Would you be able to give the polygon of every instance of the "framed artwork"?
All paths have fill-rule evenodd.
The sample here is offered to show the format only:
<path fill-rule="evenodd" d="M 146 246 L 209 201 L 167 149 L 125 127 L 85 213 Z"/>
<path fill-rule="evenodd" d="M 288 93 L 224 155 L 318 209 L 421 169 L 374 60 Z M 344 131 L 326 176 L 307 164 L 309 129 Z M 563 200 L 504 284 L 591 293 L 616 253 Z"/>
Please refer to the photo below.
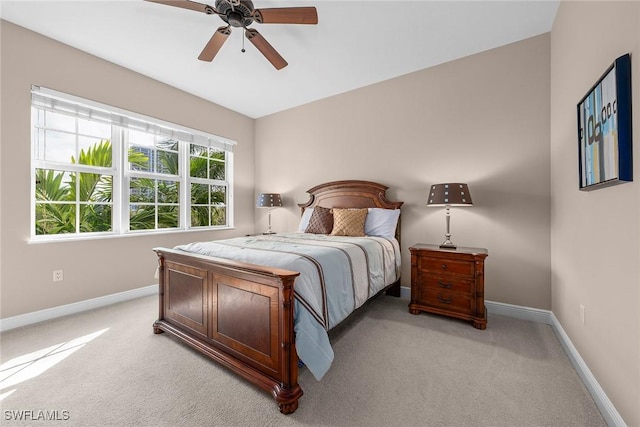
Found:
<path fill-rule="evenodd" d="M 579 190 L 590 190 L 600 188 L 633 180 L 632 163 L 632 128 L 631 105 L 631 59 L 629 53 L 617 58 L 577 105 L 577 115 L 579 150 Z"/>

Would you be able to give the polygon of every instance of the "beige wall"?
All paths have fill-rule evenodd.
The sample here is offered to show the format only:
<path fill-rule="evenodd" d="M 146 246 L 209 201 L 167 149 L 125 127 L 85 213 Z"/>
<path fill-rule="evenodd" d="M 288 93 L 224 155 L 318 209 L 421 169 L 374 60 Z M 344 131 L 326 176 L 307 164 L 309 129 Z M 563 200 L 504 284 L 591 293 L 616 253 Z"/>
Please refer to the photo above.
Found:
<path fill-rule="evenodd" d="M 551 34 L 551 145 L 552 207 L 551 214 L 553 311 L 604 390 L 629 426 L 640 426 L 640 275 L 639 271 L 640 259 L 640 148 L 640 2 L 568 2 L 562 1 Z M 588 192 L 578 191 L 578 163 L 576 125 L 576 104 L 616 57 L 628 52 L 632 55 L 633 94 L 634 182 Z M 585 305 L 585 324 L 580 323 L 579 304 Z"/>
<path fill-rule="evenodd" d="M 1 125 L 2 162 L 0 167 L 2 203 L 0 217 L 2 263 L 1 276 L 1 317 L 4 318 L 141 287 L 155 283 L 154 275 L 156 263 L 152 247 L 170 246 L 194 240 L 228 237 L 254 231 L 254 120 L 153 80 L 7 22 L 1 20 Z M 30 230 L 30 90 L 32 83 L 229 138 L 239 142 L 235 151 L 235 183 L 236 229 L 228 231 L 183 233 L 44 244 L 27 244 Z M 52 283 L 52 270 L 64 269 L 64 282 Z"/>
<path fill-rule="evenodd" d="M 549 38 L 546 34 L 504 47 L 424 70 L 259 119 L 256 126 L 256 191 L 283 192 L 287 208 L 273 211 L 273 221 L 275 230 L 291 229 L 297 224 L 299 213 L 294 204 L 307 200 L 306 190 L 322 182 L 343 179 L 361 179 L 382 182 L 390 187 L 389 199 L 403 201 L 402 218 L 403 286 L 410 286 L 410 263 L 408 247 L 417 242 L 441 243 L 445 237 L 445 210 L 425 207 L 429 184 L 448 182 L 468 182 L 474 203 L 473 207 L 452 209 L 452 240 L 459 245 L 489 248 L 486 266 L 486 299 L 543 309 L 551 309 L 549 213 Z"/>
<path fill-rule="evenodd" d="M 640 426 L 640 240 L 639 149 L 634 152 L 636 182 L 590 192 L 577 191 L 576 103 L 617 55 L 632 52 L 635 100 L 640 99 L 640 2 L 562 2 L 551 33 L 269 116 L 255 121 L 1 20 L 0 231 L 2 318 L 127 290 L 154 283 L 155 258 L 150 248 L 206 238 L 222 238 L 253 231 L 255 211 L 257 229 L 266 228 L 266 212 L 253 209 L 254 190 L 283 192 L 286 207 L 272 212 L 275 230 L 292 230 L 300 215 L 294 204 L 307 200 L 305 190 L 323 181 L 360 178 L 390 185 L 389 199 L 403 200 L 403 286 L 409 286 L 409 245 L 418 242 L 441 242 L 444 231 L 444 211 L 425 207 L 427 188 L 432 183 L 460 180 L 469 183 L 476 206 L 452 211 L 453 240 L 460 245 L 488 247 L 486 299 L 552 310 L 628 425 Z M 238 140 L 235 180 L 237 230 L 211 233 L 186 233 L 51 244 L 26 244 L 29 233 L 29 88 L 37 84 Z M 51 270 L 64 268 L 65 282 L 52 284 Z M 640 140 L 639 108 L 634 108 L 634 140 Z M 580 324 L 578 305 L 586 306 L 586 324 Z"/>

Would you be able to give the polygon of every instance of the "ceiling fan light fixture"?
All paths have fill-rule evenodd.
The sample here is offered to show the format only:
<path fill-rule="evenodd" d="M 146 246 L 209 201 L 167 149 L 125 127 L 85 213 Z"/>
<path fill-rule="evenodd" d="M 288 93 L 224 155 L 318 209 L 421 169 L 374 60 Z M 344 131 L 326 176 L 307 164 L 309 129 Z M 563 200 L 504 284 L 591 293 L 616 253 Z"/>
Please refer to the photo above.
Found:
<path fill-rule="evenodd" d="M 236 28 L 249 26 L 253 21 L 252 13 L 254 9 L 253 3 L 249 0 L 241 0 L 234 4 L 227 0 L 216 0 L 215 7 L 219 14 L 222 20 Z"/>
<path fill-rule="evenodd" d="M 239 13 L 235 11 L 230 11 L 227 15 L 227 22 L 232 26 L 237 28 L 246 26 L 253 22 L 250 18 L 248 24 L 245 23 L 245 17 Z"/>

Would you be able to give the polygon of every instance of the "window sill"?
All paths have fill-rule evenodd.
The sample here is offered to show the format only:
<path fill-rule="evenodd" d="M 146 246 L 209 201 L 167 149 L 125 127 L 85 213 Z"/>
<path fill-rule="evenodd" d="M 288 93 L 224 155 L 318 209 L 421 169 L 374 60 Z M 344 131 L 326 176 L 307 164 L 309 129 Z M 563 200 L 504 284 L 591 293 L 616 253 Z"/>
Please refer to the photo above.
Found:
<path fill-rule="evenodd" d="M 185 230 L 181 229 L 174 229 L 147 231 L 129 232 L 121 234 L 101 233 L 88 233 L 85 235 L 72 235 L 68 236 L 60 235 L 51 235 L 31 237 L 27 240 L 27 244 L 35 244 L 58 243 L 69 242 L 88 241 L 108 239 L 155 236 L 160 235 L 173 234 L 220 231 L 225 230 L 232 230 L 236 227 L 228 226 L 230 227 L 201 228 L 197 228 Z"/>

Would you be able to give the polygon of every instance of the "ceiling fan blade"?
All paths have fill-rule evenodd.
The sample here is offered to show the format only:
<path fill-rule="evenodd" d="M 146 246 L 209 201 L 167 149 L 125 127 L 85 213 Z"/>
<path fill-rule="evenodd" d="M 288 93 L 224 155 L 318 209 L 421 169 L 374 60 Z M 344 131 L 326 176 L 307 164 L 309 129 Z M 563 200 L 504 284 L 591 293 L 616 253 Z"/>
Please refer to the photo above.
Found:
<path fill-rule="evenodd" d="M 287 66 L 289 64 L 282 57 L 264 38 L 257 30 L 251 28 L 247 28 L 245 34 L 247 38 L 266 58 L 277 70 L 279 70 Z"/>
<path fill-rule="evenodd" d="M 254 10 L 253 15 L 254 19 L 259 23 L 276 24 L 318 24 L 318 19 L 317 12 L 315 7 L 291 7 L 287 8 L 272 8 L 258 9 Z"/>
<path fill-rule="evenodd" d="M 187 0 L 145 0 L 151 2 L 182 8 L 196 11 L 208 14 L 219 14 L 214 8 L 209 5 Z"/>
<path fill-rule="evenodd" d="M 231 29 L 227 26 L 225 27 L 219 27 L 213 35 L 201 53 L 198 59 L 204 61 L 211 62 L 219 51 L 231 33 Z"/>

